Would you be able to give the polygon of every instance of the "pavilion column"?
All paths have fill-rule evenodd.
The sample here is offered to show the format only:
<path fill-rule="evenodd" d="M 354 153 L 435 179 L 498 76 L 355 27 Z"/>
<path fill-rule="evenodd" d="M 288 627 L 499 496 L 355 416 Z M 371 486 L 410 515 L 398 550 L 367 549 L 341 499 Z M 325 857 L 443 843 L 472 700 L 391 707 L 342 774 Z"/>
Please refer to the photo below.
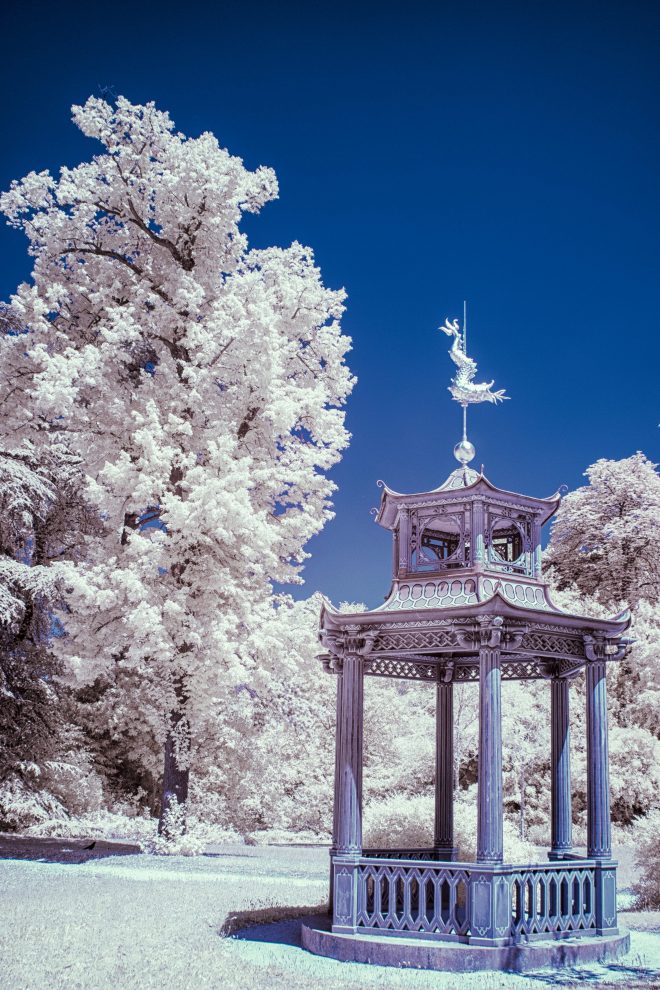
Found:
<path fill-rule="evenodd" d="M 604 658 L 605 646 L 589 636 L 585 636 L 587 660 L 586 671 L 587 758 L 587 857 L 607 860 L 611 858 L 611 838 L 607 710 L 606 667 Z"/>
<path fill-rule="evenodd" d="M 607 645 L 603 640 L 585 634 L 586 672 L 587 741 L 587 856 L 596 860 L 595 875 L 595 921 L 597 934 L 608 934 L 617 932 L 616 883 L 616 864 L 611 857 L 611 836 L 608 743 L 606 673 L 606 664 L 605 660 Z M 616 657 L 621 655 L 615 650 Z"/>
<path fill-rule="evenodd" d="M 558 860 L 572 857 L 572 814 L 571 791 L 569 697 L 569 682 L 567 678 L 553 676 L 551 683 L 551 849 L 549 853 L 549 860 Z"/>
<path fill-rule="evenodd" d="M 338 726 L 336 757 L 335 806 L 335 832 L 334 839 L 336 851 L 339 855 L 353 854 L 360 855 L 362 848 L 362 767 L 363 733 L 363 658 L 357 654 L 348 653 L 344 656 L 338 691 Z"/>
<path fill-rule="evenodd" d="M 455 851 L 453 843 L 453 774 L 454 770 L 453 741 L 453 683 L 450 679 L 438 681 L 436 687 L 436 752 L 434 849 L 439 859 L 448 860 L 455 858 Z"/>
<path fill-rule="evenodd" d="M 337 838 L 339 815 L 338 817 L 339 786 L 340 776 L 338 768 L 339 764 L 339 745 L 341 717 L 342 673 L 341 665 L 337 665 L 336 674 L 336 712 L 335 735 L 335 761 L 333 807 L 333 818 L 332 841 L 330 852 L 330 874 L 329 907 L 332 915 L 334 894 L 334 869 L 333 858 L 337 851 Z"/>
<path fill-rule="evenodd" d="M 478 780 L 477 862 L 497 864 L 503 861 L 502 750 L 501 706 L 501 665 L 500 644 L 503 621 L 501 617 L 481 619 L 479 659 L 479 733 Z"/>
<path fill-rule="evenodd" d="M 336 665 L 342 669 L 338 688 L 338 705 L 335 780 L 335 808 L 331 878 L 332 886 L 332 932 L 351 933 L 356 932 L 359 909 L 359 860 L 362 850 L 362 778 L 363 722 L 363 658 L 351 647 L 357 647 L 356 637 L 349 635 L 343 655 Z"/>

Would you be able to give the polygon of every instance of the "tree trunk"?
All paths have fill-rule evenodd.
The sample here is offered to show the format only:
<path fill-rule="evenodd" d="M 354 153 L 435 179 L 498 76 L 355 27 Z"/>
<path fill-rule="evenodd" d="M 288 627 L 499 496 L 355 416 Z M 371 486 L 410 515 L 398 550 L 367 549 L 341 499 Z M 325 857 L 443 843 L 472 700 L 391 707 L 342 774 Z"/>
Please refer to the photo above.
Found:
<path fill-rule="evenodd" d="M 174 687 L 179 705 L 169 716 L 169 728 L 165 739 L 161 808 L 158 829 L 158 833 L 166 838 L 172 839 L 186 831 L 185 806 L 175 821 L 166 817 L 168 813 L 185 804 L 188 798 L 189 774 L 190 727 L 186 715 L 186 703 L 188 699 L 182 682 L 178 681 Z"/>
<path fill-rule="evenodd" d="M 167 812 L 187 801 L 189 782 L 189 766 L 182 770 L 177 761 L 175 741 L 172 733 L 168 732 L 164 748 L 164 764 L 161 805 L 161 811 L 159 819 L 158 833 L 168 838 L 174 838 L 167 826 L 166 817 Z M 182 823 L 185 832 L 185 818 Z"/>

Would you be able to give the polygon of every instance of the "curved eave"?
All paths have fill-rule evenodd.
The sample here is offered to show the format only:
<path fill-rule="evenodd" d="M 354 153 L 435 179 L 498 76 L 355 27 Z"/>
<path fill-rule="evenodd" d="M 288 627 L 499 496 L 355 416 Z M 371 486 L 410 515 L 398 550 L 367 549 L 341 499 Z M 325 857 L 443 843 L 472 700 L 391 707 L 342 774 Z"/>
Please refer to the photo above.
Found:
<path fill-rule="evenodd" d="M 631 613 L 627 609 L 612 618 L 604 619 L 575 615 L 561 611 L 553 605 L 553 611 L 518 607 L 510 602 L 497 590 L 490 598 L 468 605 L 423 609 L 374 610 L 352 613 L 339 612 L 333 608 L 322 608 L 320 627 L 339 629 L 345 625 L 384 625 L 414 616 L 430 625 L 435 621 L 450 618 L 469 618 L 473 616 L 495 614 L 518 619 L 523 623 L 533 620 L 545 623 L 551 620 L 572 629 L 601 631 L 609 638 L 614 638 L 623 634 L 631 625 Z"/>
<path fill-rule="evenodd" d="M 382 488 L 381 501 L 374 521 L 386 529 L 394 529 L 397 521 L 399 505 L 411 501 L 426 499 L 430 502 L 444 495 L 454 497 L 459 493 L 474 493 L 482 485 L 492 493 L 505 499 L 521 500 L 532 507 L 542 508 L 541 525 L 545 524 L 556 512 L 561 502 L 561 495 L 559 491 L 547 498 L 539 498 L 497 488 L 481 471 L 474 482 L 460 487 L 447 489 L 442 485 L 437 488 L 427 492 L 404 494 L 390 489 L 385 482 L 379 480 L 378 485 Z"/>

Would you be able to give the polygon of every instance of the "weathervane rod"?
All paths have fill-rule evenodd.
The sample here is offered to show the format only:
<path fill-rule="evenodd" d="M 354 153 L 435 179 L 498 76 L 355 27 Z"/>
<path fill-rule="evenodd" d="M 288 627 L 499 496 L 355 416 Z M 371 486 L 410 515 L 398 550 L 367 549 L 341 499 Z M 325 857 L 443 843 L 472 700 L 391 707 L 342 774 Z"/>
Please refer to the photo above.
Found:
<path fill-rule="evenodd" d="M 475 454 L 474 446 L 467 438 L 467 405 L 488 401 L 496 404 L 508 398 L 503 390 L 493 390 L 494 381 L 474 383 L 477 367 L 476 362 L 467 355 L 466 341 L 467 303 L 464 299 L 463 322 L 462 330 L 457 319 L 452 320 L 446 319 L 444 325 L 439 328 L 443 333 L 454 338 L 450 351 L 450 356 L 457 369 L 449 389 L 453 399 L 461 405 L 463 410 L 463 439 L 454 447 L 454 455 L 461 464 L 466 465 L 472 460 Z"/>
<path fill-rule="evenodd" d="M 463 316 L 463 351 L 467 356 L 467 301 L 464 299 Z M 462 403 L 463 413 L 463 441 L 467 442 L 467 403 Z"/>

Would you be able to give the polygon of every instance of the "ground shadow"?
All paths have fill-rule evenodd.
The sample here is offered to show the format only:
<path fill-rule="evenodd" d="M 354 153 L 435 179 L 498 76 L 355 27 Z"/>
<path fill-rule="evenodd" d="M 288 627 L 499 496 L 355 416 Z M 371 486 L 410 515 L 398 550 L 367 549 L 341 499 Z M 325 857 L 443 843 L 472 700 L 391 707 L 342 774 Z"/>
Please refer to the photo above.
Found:
<path fill-rule="evenodd" d="M 0 834 L 0 859 L 14 859 L 67 864 L 78 864 L 93 860 L 111 856 L 134 855 L 141 853 L 141 847 L 137 844 L 96 839 L 47 838 L 6 834 Z"/>
<path fill-rule="evenodd" d="M 317 905 L 313 907 L 291 908 L 271 908 L 233 913 L 226 918 L 219 933 L 244 941 L 286 945 L 302 948 L 301 931 L 303 923 L 311 927 L 330 930 L 330 920 L 327 907 Z"/>
<path fill-rule="evenodd" d="M 620 963 L 609 963 L 603 962 L 595 969 L 588 966 L 574 967 L 569 967 L 559 970 L 546 970 L 521 974 L 533 981 L 540 981 L 546 986 L 566 987 L 587 986 L 592 985 L 597 986 L 610 985 L 608 975 L 623 989 L 645 985 L 650 988 L 659 986 L 660 976 L 660 970 L 639 965 L 627 965 Z M 629 977 L 625 983 L 623 977 Z"/>

